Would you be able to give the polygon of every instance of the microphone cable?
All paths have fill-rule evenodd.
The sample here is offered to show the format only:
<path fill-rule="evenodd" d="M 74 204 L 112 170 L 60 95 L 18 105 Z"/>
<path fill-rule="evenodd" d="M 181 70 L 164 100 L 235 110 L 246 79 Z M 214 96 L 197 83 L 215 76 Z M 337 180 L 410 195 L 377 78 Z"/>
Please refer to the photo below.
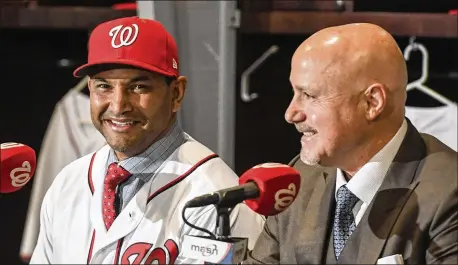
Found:
<path fill-rule="evenodd" d="M 182 214 L 182 218 L 185 223 L 186 224 L 192 228 L 193 228 L 200 231 L 210 235 L 210 237 L 214 240 L 216 240 L 216 238 L 215 234 L 204 228 L 199 227 L 190 223 L 186 218 L 185 216 L 185 212 L 188 207 L 186 205 L 183 207 Z"/>

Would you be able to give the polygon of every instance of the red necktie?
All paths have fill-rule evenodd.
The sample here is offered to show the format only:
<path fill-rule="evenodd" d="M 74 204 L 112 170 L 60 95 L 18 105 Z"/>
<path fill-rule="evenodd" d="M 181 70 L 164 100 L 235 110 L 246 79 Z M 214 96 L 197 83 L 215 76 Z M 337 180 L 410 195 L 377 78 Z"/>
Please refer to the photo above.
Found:
<path fill-rule="evenodd" d="M 111 227 L 116 217 L 116 212 L 114 207 L 115 195 L 116 188 L 118 184 L 132 175 L 132 174 L 127 171 L 123 168 L 115 163 L 112 163 L 108 168 L 104 183 L 103 202 L 103 217 L 105 225 L 107 230 Z"/>

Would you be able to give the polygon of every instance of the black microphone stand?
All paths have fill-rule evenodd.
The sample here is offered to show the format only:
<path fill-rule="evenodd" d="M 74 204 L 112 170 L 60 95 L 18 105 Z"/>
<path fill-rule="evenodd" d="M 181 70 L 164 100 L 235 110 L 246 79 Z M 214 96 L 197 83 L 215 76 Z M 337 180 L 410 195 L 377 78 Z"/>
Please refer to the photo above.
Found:
<path fill-rule="evenodd" d="M 230 214 L 232 210 L 232 208 L 230 207 L 216 205 L 217 211 L 217 218 L 216 231 L 216 235 L 219 240 L 226 241 L 230 239 L 230 231 L 231 233 L 230 226 Z"/>
<path fill-rule="evenodd" d="M 231 211 L 232 213 L 233 207 L 231 206 L 219 205 L 215 205 L 217 212 L 217 213 L 216 236 L 218 240 L 229 243 L 233 244 L 245 239 L 244 238 L 232 237 L 231 238 L 230 216 Z M 247 251 L 247 245 L 245 248 L 245 254 L 244 259 L 246 259 Z M 210 264 L 212 263 L 208 263 L 206 264 Z"/>

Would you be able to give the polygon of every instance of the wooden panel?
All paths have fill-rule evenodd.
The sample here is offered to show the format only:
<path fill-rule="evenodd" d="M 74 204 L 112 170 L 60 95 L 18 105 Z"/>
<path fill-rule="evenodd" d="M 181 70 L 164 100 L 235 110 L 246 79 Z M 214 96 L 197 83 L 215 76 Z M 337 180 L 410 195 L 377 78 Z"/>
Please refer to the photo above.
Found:
<path fill-rule="evenodd" d="M 353 1 L 320 1 L 314 0 L 316 1 L 292 0 L 273 0 L 273 10 L 293 10 L 300 11 L 304 10 L 319 11 L 353 11 Z"/>
<path fill-rule="evenodd" d="M 341 12 L 343 13 L 331 12 L 295 11 L 250 12 L 244 11 L 242 15 L 241 32 L 246 33 L 281 34 L 306 34 L 315 32 L 326 27 L 359 22 L 374 23 L 384 28 L 392 34 L 400 36 L 439 37 L 450 38 L 454 38 L 458 37 L 458 29 L 457 22 L 458 18 L 456 15 L 440 14 L 418 13 L 401 13 L 367 12 Z"/>
<path fill-rule="evenodd" d="M 137 15 L 135 10 L 114 10 L 110 8 L 98 7 L 46 7 L 26 8 L 14 6 L 3 6 L 0 11 L 0 28 L 31 28 L 54 29 L 91 29 L 102 22 L 121 17 Z"/>
<path fill-rule="evenodd" d="M 311 0 L 264 0 L 260 1 L 252 0 L 239 0 L 239 8 L 243 11 L 265 11 L 286 10 L 290 10 L 301 11 L 305 10 L 322 11 L 352 11 L 354 5 L 353 0 L 333 1 Z"/>

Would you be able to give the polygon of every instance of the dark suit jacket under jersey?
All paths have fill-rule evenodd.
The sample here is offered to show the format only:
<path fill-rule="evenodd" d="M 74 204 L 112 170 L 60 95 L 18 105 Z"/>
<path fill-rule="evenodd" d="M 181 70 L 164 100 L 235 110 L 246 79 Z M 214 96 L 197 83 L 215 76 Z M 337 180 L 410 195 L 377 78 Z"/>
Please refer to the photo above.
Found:
<path fill-rule="evenodd" d="M 409 121 L 406 136 L 386 175 L 381 186 L 352 235 L 347 242 L 338 260 L 338 264 L 375 264 L 379 258 L 397 254 L 402 254 L 405 264 L 458 264 L 458 232 L 457 153 L 432 136 L 419 133 Z M 265 227 L 248 259 L 244 264 L 325 264 L 329 239 L 332 230 L 334 195 L 336 179 L 336 168 L 329 168 L 306 165 L 296 157 L 291 163 L 301 172 L 302 181 L 298 197 L 287 210 L 276 216 L 268 217 Z"/>

